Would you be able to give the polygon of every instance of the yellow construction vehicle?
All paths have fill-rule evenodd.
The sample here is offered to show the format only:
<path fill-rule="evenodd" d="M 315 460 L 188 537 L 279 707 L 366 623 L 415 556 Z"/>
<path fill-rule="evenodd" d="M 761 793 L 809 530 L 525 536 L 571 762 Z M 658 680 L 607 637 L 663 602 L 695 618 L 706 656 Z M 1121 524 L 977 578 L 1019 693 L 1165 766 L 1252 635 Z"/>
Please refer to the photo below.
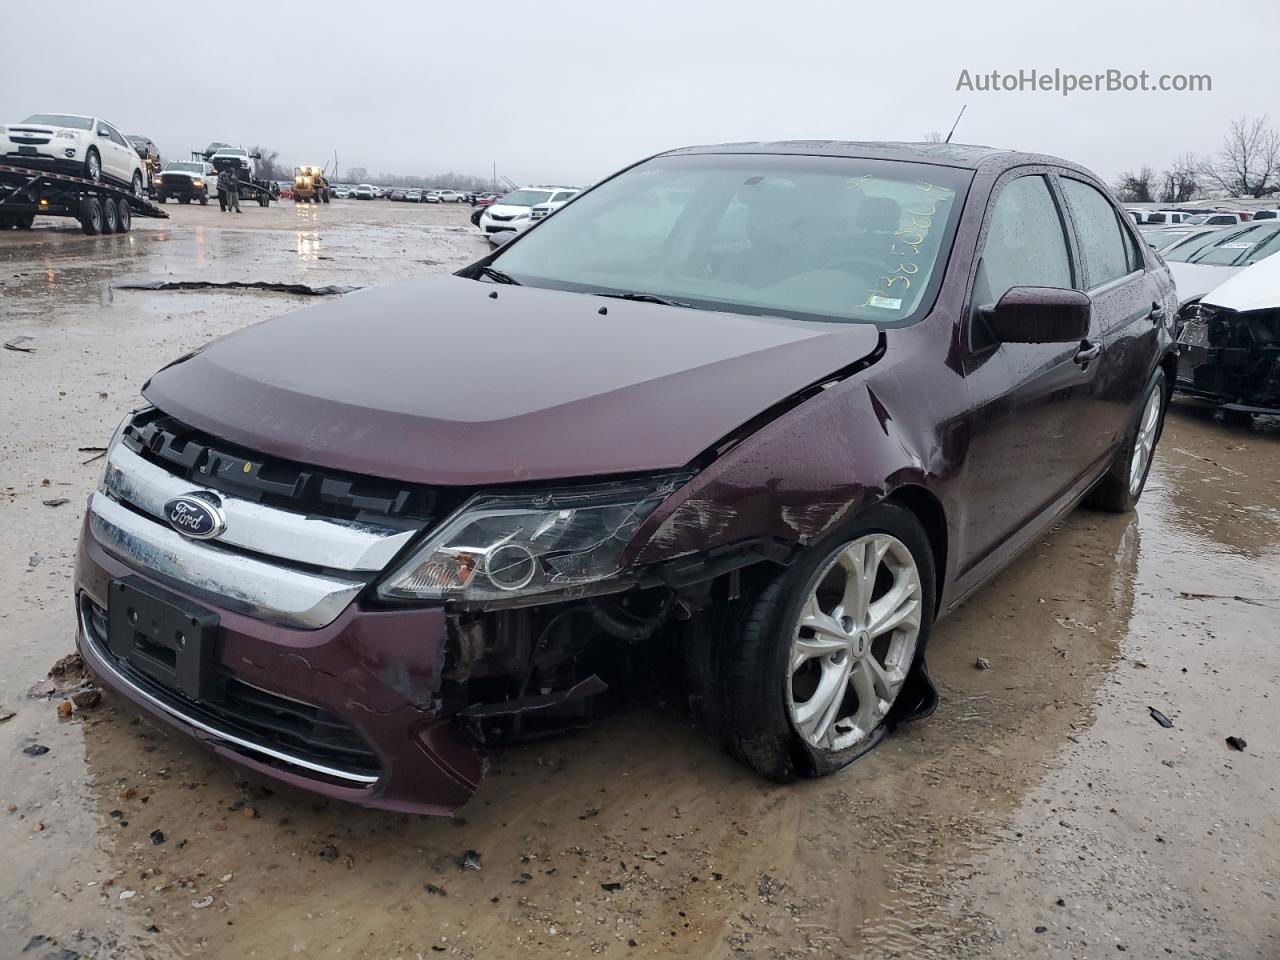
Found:
<path fill-rule="evenodd" d="M 295 202 L 301 202 L 328 203 L 332 197 L 329 182 L 325 176 L 323 168 L 314 166 L 301 166 L 296 168 L 292 194 Z"/>

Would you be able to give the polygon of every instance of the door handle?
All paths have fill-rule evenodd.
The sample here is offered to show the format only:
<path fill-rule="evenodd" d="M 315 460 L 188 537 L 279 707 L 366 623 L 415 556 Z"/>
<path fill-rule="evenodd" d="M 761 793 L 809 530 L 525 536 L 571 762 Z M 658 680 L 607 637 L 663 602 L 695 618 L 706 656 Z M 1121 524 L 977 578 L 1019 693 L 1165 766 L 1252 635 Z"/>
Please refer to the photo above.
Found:
<path fill-rule="evenodd" d="M 1100 355 L 1102 348 L 1101 343 L 1092 343 L 1087 340 L 1082 340 L 1079 351 L 1074 355 L 1073 360 L 1076 364 L 1086 367 L 1089 362 L 1095 359 Z"/>
<path fill-rule="evenodd" d="M 1153 302 L 1149 317 L 1153 323 L 1159 323 L 1165 315 L 1165 311 L 1163 305 L 1157 302 Z"/>

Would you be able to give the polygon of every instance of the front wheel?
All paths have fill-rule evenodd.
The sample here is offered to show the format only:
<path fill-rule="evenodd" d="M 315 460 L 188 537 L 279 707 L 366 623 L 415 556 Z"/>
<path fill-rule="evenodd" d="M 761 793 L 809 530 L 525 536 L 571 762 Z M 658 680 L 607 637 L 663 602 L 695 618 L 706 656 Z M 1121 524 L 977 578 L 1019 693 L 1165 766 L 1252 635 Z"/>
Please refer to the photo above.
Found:
<path fill-rule="evenodd" d="M 143 180 L 142 175 L 139 171 L 135 171 L 132 180 L 132 192 L 135 197 L 141 199 L 143 196 Z"/>
<path fill-rule="evenodd" d="M 95 182 L 100 182 L 102 173 L 101 164 L 99 155 L 96 149 L 91 147 L 87 152 L 84 167 L 84 174 L 85 178 Z"/>
<path fill-rule="evenodd" d="M 936 582 L 932 549 L 921 524 L 909 510 L 888 503 L 875 505 L 762 586 L 728 623 L 718 658 L 728 666 L 718 683 L 717 724 L 729 750 L 766 777 L 785 782 L 801 776 L 821 776 L 839 770 L 872 748 L 886 733 L 899 700 L 925 648 L 934 612 Z"/>
<path fill-rule="evenodd" d="M 1109 512 L 1124 513 L 1134 509 L 1142 494 L 1150 469 L 1156 445 L 1162 432 L 1164 415 L 1168 399 L 1167 381 L 1163 369 L 1157 368 L 1148 384 L 1138 416 L 1126 434 L 1121 447 L 1107 472 L 1092 490 L 1085 501 L 1087 506 Z"/>

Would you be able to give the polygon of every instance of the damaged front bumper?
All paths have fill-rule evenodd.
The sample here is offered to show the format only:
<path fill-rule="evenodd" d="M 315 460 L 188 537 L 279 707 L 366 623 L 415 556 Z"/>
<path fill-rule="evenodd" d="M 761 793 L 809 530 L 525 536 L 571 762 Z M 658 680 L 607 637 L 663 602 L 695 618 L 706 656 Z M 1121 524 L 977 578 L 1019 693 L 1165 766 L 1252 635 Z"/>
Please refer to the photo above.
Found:
<path fill-rule="evenodd" d="M 112 582 L 140 576 L 139 572 L 106 552 L 86 521 L 77 565 L 78 647 L 90 668 L 105 684 L 227 758 L 277 780 L 336 798 L 382 809 L 429 814 L 450 814 L 470 797 L 485 771 L 485 760 L 472 739 L 439 712 L 438 692 L 447 632 L 444 608 L 370 610 L 352 603 L 331 623 L 313 630 L 274 625 L 230 609 L 210 607 L 205 597 L 162 588 L 212 611 L 219 617 L 219 639 L 213 665 L 227 684 L 219 697 L 208 702 L 191 699 L 113 654 L 107 640 L 107 600 Z"/>
<path fill-rule="evenodd" d="M 1197 302 L 1184 308 L 1180 321 L 1178 372 L 1175 387 L 1183 394 L 1217 404 L 1225 409 L 1250 413 L 1280 413 L 1280 309 L 1239 311 Z"/>

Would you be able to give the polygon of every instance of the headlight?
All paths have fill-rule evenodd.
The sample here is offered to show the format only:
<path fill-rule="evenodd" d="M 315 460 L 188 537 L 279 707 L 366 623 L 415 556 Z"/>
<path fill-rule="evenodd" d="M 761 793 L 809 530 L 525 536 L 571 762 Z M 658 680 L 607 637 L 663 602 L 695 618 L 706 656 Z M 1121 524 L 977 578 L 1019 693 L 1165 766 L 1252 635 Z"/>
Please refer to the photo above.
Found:
<path fill-rule="evenodd" d="M 141 414 L 152 409 L 153 405 L 144 403 L 142 406 L 132 409 L 121 421 L 114 432 L 106 448 L 104 467 L 100 474 L 96 490 L 101 493 L 105 493 L 105 481 L 111 462 L 111 455 L 115 448 L 119 444 L 126 429 L 133 420 Z"/>
<path fill-rule="evenodd" d="M 199 188 L 204 186 L 204 181 L 200 179 L 196 179 L 192 182 L 194 187 Z"/>
<path fill-rule="evenodd" d="M 530 215 L 527 211 L 526 213 L 517 214 L 512 219 L 516 220 L 528 219 Z"/>
<path fill-rule="evenodd" d="M 153 186 L 158 187 L 162 185 L 162 179 L 158 176 L 153 179 Z"/>
<path fill-rule="evenodd" d="M 62 130 L 57 132 L 54 136 L 55 139 L 64 139 L 73 140 L 78 139 L 78 132 L 70 130 Z"/>
<path fill-rule="evenodd" d="M 621 554 L 642 522 L 688 475 L 677 475 L 632 482 L 537 493 L 482 494 L 471 499 L 377 587 L 382 598 L 452 600 L 481 605 L 528 605 L 574 596 L 612 592 L 626 588 L 633 580 L 620 568 Z"/>

